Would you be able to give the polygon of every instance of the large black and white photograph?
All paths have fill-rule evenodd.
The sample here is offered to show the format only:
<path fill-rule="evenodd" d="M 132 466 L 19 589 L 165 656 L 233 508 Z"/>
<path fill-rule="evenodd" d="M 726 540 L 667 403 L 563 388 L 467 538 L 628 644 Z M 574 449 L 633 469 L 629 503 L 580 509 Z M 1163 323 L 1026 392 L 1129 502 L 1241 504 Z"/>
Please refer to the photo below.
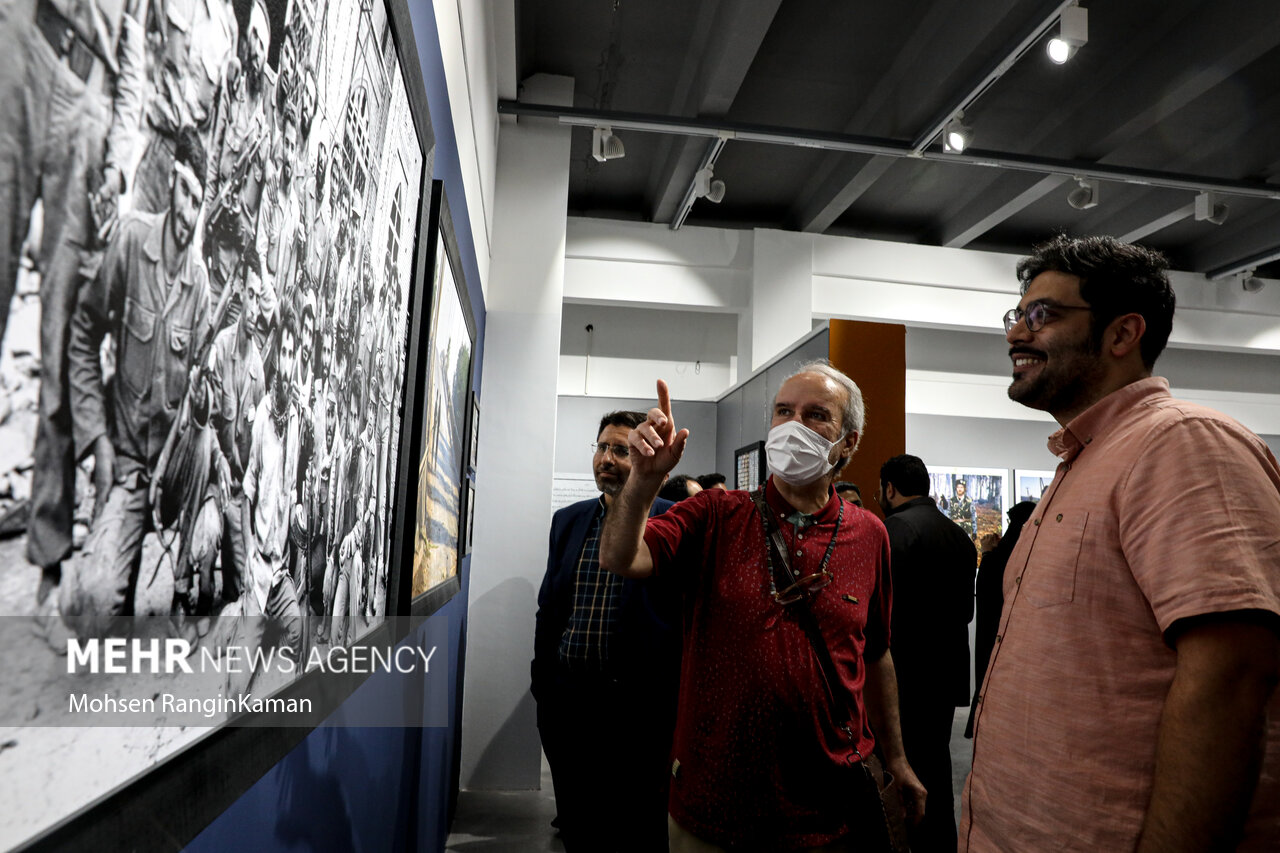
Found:
<path fill-rule="evenodd" d="M 164 681 L 152 675 L 112 679 L 68 672 L 67 649 L 110 639 L 177 641 L 217 658 L 223 650 L 279 650 L 296 663 L 288 675 L 253 668 L 219 677 L 203 695 L 266 694 L 305 672 L 309 655 L 355 644 L 386 618 L 408 311 L 422 185 L 433 157 L 420 141 L 386 4 L 307 0 L 16 0 L 0 8 L 0 218 L 7 226 L 0 243 L 0 605 L 4 695 L 0 701 L 0 790 L 9 818 L 0 823 L 0 848 L 20 842 L 159 761 L 208 730 L 167 721 L 163 712 L 125 728 L 50 728 L 83 725 L 67 696 L 86 691 L 105 698 Z"/>

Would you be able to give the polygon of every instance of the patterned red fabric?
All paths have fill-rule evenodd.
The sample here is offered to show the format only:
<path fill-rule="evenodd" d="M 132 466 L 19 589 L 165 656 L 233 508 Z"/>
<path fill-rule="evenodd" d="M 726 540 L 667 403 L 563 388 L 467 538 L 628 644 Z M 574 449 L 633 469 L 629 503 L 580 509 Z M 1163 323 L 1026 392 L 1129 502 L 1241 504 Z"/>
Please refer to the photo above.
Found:
<path fill-rule="evenodd" d="M 752 848 L 783 851 L 821 846 L 845 834 L 855 768 L 848 767 L 849 748 L 839 733 L 821 667 L 793 611 L 771 600 L 761 520 L 748 492 L 708 489 L 650 520 L 644 536 L 660 575 L 682 586 L 684 651 L 670 805 L 672 817 L 696 836 L 720 845 L 747 844 Z M 888 649 L 891 600 L 888 536 L 875 515 L 846 502 L 837 542 L 828 566 L 835 579 L 810 602 L 846 691 L 857 699 L 859 751 L 867 755 L 874 746 L 862 698 L 866 659 L 876 660 Z M 769 481 L 765 496 L 776 513 L 797 577 L 816 572 L 833 533 L 841 501 L 833 494 L 810 527 L 800 531 L 784 520 L 794 512 Z"/>

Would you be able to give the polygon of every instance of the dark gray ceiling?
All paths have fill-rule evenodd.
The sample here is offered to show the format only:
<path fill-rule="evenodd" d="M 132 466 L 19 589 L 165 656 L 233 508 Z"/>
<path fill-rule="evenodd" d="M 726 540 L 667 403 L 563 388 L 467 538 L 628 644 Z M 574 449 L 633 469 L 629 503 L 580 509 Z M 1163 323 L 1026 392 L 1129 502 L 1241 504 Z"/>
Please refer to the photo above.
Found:
<path fill-rule="evenodd" d="M 1210 273 L 1280 249 L 1280 5 L 1272 0 L 1086 0 L 1090 40 L 1066 65 L 1052 65 L 1043 50 L 1062 0 L 845 0 L 517 0 L 520 78 L 542 72 L 575 78 L 575 118 L 589 125 L 574 129 L 568 205 L 570 214 L 671 222 L 715 139 L 710 128 L 775 132 L 843 150 L 727 139 L 713 169 L 728 187 L 722 204 L 697 199 L 685 224 L 777 228 L 1018 253 L 1054 233 L 1127 235 L 1167 252 L 1176 268 Z M 966 107 L 964 121 L 975 131 L 971 149 L 947 156 L 927 133 L 944 121 L 994 68 L 1037 32 L 1025 53 Z M 1224 225 L 1195 220 L 1190 215 L 1197 188 L 1217 184 L 1230 211 Z M 591 127 L 596 122 L 611 125 L 626 147 L 626 158 L 598 163 L 591 157 Z M 1104 175 L 1097 207 L 1076 211 L 1065 201 L 1079 174 Z M 679 119 L 704 136 L 628 130 L 627 120 L 647 125 Z M 1258 266 L 1258 275 L 1280 278 L 1280 262 Z M 504 102 L 504 113 L 528 109 Z"/>

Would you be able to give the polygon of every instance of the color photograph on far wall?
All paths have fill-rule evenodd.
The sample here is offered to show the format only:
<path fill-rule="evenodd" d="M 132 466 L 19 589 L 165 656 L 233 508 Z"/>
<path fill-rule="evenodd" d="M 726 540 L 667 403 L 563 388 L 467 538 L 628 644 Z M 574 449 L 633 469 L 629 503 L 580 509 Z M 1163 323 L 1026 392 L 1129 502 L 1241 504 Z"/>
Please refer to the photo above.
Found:
<path fill-rule="evenodd" d="M 1014 502 L 1029 501 L 1039 501 L 1045 490 L 1047 490 L 1055 475 L 1055 470 L 1035 470 L 1017 469 L 1015 473 L 1016 492 Z"/>
<path fill-rule="evenodd" d="M 1003 533 L 1005 513 L 1009 507 L 1009 479 L 1007 469 L 928 466 L 931 485 L 930 495 L 935 499 L 940 510 L 955 522 L 978 544 L 985 533 Z"/>
<path fill-rule="evenodd" d="M 458 573 L 459 544 L 463 536 L 463 501 L 464 461 L 468 452 L 466 434 L 473 333 L 463 305 L 450 254 L 453 250 L 445 225 L 438 236 L 428 348 L 428 373 L 423 431 L 423 451 L 419 464 L 412 590 L 413 600 Z"/>

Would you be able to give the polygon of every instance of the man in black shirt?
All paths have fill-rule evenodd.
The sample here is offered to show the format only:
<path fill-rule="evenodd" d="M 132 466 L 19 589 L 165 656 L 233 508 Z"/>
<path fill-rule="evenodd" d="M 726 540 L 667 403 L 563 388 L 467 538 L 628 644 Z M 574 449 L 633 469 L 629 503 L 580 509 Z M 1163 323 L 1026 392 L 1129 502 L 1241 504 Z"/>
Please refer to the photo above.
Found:
<path fill-rule="evenodd" d="M 878 501 L 883 510 L 890 541 L 894 596 L 890 635 L 898 685 L 903 742 L 909 762 L 929 792 L 924 820 L 909 830 L 913 853 L 954 850 L 957 844 L 949 745 L 955 707 L 968 705 L 970 664 L 967 623 L 973 618 L 976 551 L 966 532 L 941 512 L 929 494 L 929 476 L 921 459 L 904 454 L 890 459 L 881 466 Z"/>

